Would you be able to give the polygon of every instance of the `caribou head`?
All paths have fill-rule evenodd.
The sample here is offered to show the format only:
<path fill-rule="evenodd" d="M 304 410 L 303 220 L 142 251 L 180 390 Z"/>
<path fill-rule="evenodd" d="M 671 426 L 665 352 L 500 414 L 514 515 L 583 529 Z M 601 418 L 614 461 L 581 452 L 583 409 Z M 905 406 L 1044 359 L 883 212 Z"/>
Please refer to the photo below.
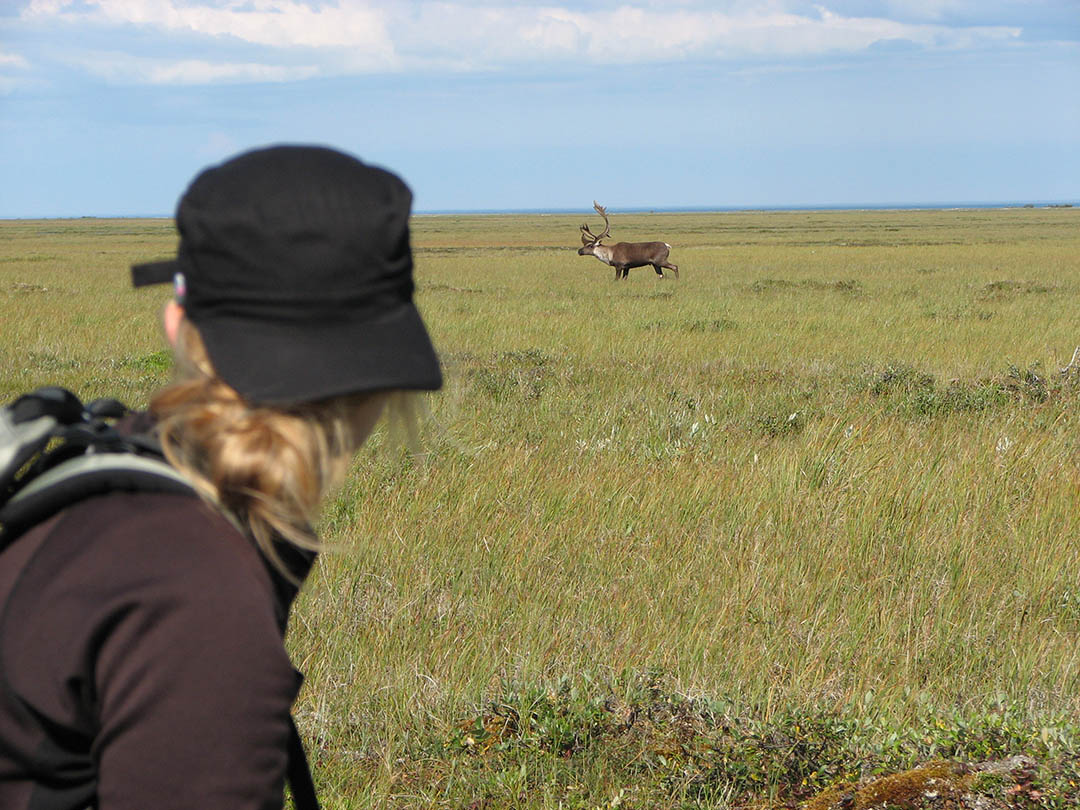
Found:
<path fill-rule="evenodd" d="M 587 223 L 580 226 L 582 246 L 578 251 L 578 255 L 590 255 L 615 268 L 615 279 L 626 278 L 630 268 L 651 265 L 660 278 L 664 277 L 662 268 L 667 268 L 672 270 L 677 279 L 679 275 L 677 266 L 668 262 L 670 247 L 666 242 L 617 243 L 613 245 L 605 245 L 600 241 L 610 236 L 610 222 L 606 209 L 594 200 L 594 207 L 604 220 L 605 226 L 601 233 L 594 234 Z"/>

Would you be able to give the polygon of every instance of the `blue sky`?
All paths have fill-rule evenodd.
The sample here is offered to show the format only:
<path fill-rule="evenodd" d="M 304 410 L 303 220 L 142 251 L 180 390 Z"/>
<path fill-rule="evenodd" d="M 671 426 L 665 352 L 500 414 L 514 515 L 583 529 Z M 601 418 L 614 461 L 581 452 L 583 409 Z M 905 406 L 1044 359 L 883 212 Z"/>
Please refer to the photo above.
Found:
<path fill-rule="evenodd" d="M 495 2 L 491 0 L 0 0 L 0 217 L 167 215 L 196 171 L 248 147 L 281 142 L 327 143 L 399 172 L 414 189 L 417 210 L 590 209 L 593 198 L 612 208 L 793 206 L 1080 200 L 1080 0 L 724 0 Z"/>

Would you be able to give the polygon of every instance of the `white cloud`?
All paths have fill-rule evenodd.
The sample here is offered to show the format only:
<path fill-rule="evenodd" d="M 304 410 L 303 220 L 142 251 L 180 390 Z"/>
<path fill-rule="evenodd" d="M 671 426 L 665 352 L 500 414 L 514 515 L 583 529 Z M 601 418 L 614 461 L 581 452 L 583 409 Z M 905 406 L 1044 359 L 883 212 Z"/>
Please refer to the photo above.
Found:
<path fill-rule="evenodd" d="M 0 95 L 6 96 L 21 88 L 31 87 L 36 84 L 36 80 L 32 78 L 25 78 L 25 74 L 30 68 L 30 62 L 21 55 L 0 51 Z M 18 75 L 11 75 L 6 71 L 19 71 Z"/>
<path fill-rule="evenodd" d="M 986 8 L 986 0 L 887 0 L 885 7 L 888 13 L 931 20 L 940 20 L 951 14 L 964 14 L 977 12 L 979 4 Z"/>
<path fill-rule="evenodd" d="M 248 43 L 273 47 L 347 48 L 364 50 L 374 58 L 393 59 L 393 53 L 384 22 L 384 13 L 366 4 L 353 2 L 311 4 L 294 0 L 227 0 L 223 2 L 193 2 L 189 0 L 90 0 L 77 6 L 70 0 L 33 0 L 23 14 L 28 18 L 49 18 L 82 24 L 117 25 L 130 24 L 170 32 L 186 32 L 211 36 L 229 36 Z"/>
<path fill-rule="evenodd" d="M 59 14 L 69 7 L 73 5 L 73 0 L 33 0 L 22 14 L 25 16 L 53 16 Z"/>
<path fill-rule="evenodd" d="M 22 55 L 0 52 L 0 69 L 8 68 L 23 69 L 29 68 L 29 63 Z"/>
<path fill-rule="evenodd" d="M 608 65 L 661 61 L 805 57 L 864 51 L 878 42 L 904 40 L 926 48 L 970 48 L 1020 37 L 1019 28 L 986 26 L 950 26 L 935 22 L 904 22 L 884 17 L 842 15 L 820 5 L 807 12 L 805 2 L 726 3 L 719 12 L 715 3 L 601 5 L 590 10 L 586 4 L 548 5 L 422 0 L 411 2 L 366 2 L 359 0 L 67 0 L 33 0 L 23 13 L 29 19 L 103 27 L 137 26 L 166 34 L 180 32 L 206 37 L 210 58 L 156 64 L 144 79 L 157 82 L 208 82 L 240 79 L 282 81 L 307 75 L 444 69 L 487 70 L 523 64 L 570 63 Z M 893 0 L 931 15 L 962 0 Z M 230 57 L 230 48 L 240 44 L 262 48 L 257 65 Z M 289 67 L 300 52 L 310 68 Z"/>
<path fill-rule="evenodd" d="M 166 62 L 148 65 L 147 76 L 151 83 L 160 84 L 202 84 L 223 81 L 250 81 L 279 82 L 310 78 L 318 74 L 318 69 L 314 67 L 297 67 L 270 65 L 254 63 L 216 63 L 199 60 L 185 60 L 174 62 Z"/>
<path fill-rule="evenodd" d="M 606 10 L 582 11 L 564 7 L 505 7 L 447 2 L 417 3 L 413 14 L 388 18 L 389 29 L 404 63 L 410 66 L 437 65 L 464 68 L 496 68 L 506 64 L 541 63 L 571 59 L 588 63 L 605 64 L 756 57 L 808 57 L 831 53 L 854 53 L 886 40 L 907 40 L 925 47 L 961 47 L 1020 35 L 1018 28 L 954 28 L 932 24 L 908 24 L 880 18 L 843 16 L 819 8 L 812 16 L 776 10 L 746 10 L 726 12 L 687 8 L 677 9 L 625 5 Z"/>
<path fill-rule="evenodd" d="M 72 60 L 80 67 L 99 77 L 114 81 L 159 84 L 186 85 L 225 82 L 281 82 L 311 78 L 319 74 L 319 69 L 313 66 L 290 66 L 255 63 L 223 62 L 211 62 L 203 60 L 164 60 L 135 57 L 120 53 L 93 53 L 82 55 L 72 55 Z"/>

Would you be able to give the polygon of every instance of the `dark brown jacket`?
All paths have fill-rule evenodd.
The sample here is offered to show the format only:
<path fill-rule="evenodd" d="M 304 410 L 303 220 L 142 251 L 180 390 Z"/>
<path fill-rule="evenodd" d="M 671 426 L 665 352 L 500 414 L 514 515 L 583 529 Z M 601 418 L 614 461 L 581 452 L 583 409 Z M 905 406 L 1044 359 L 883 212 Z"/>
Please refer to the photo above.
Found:
<path fill-rule="evenodd" d="M 81 810 L 97 798 L 99 810 L 264 810 L 282 807 L 290 708 L 301 681 L 284 650 L 282 606 L 275 581 L 255 547 L 220 515 L 198 499 L 179 495 L 114 493 L 78 503 L 24 535 L 0 554 L 0 809 L 9 810 Z"/>

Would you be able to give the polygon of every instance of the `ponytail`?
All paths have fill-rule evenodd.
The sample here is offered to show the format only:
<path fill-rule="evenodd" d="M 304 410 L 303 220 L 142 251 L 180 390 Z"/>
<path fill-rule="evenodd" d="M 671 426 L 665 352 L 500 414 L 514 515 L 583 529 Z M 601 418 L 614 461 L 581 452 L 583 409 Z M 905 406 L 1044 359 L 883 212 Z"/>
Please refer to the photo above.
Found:
<path fill-rule="evenodd" d="M 323 497 L 342 482 L 353 457 L 377 420 L 387 396 L 381 392 L 341 396 L 318 402 L 280 408 L 251 405 L 215 374 L 200 336 L 192 324 L 185 319 L 180 322 L 176 346 L 179 380 L 154 395 L 149 406 L 157 421 L 161 445 L 168 461 L 191 481 L 202 496 L 223 510 L 246 530 L 266 557 L 288 576 L 288 571 L 274 545 L 279 538 L 304 549 L 315 549 L 319 544 L 312 528 Z"/>

